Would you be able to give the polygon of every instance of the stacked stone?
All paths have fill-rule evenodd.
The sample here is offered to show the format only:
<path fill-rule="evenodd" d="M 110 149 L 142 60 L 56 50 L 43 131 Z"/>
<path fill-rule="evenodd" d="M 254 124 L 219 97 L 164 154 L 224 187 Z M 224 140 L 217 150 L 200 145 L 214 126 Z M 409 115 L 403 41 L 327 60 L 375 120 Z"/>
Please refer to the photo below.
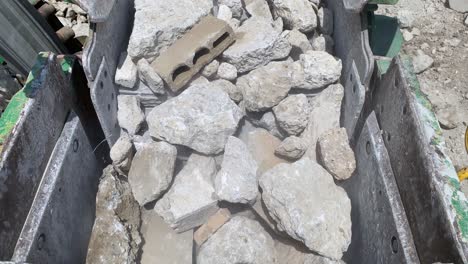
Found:
<path fill-rule="evenodd" d="M 339 81 L 342 69 L 342 62 L 333 56 L 333 14 L 326 6 L 326 1 L 294 0 L 202 0 L 135 0 L 135 20 L 127 51 L 123 51 L 114 81 L 121 88 L 118 100 L 118 119 L 123 135 L 110 151 L 114 166 L 128 181 L 134 197 L 141 208 L 152 208 L 176 233 L 194 232 L 197 263 L 343 263 L 341 259 L 351 241 L 351 203 L 345 191 L 334 182 L 350 178 L 356 167 L 354 154 L 348 143 L 348 136 L 340 124 L 341 107 L 344 91 Z M 211 62 L 183 89 L 174 94 L 149 64 L 202 18 L 208 15 L 213 15 L 227 22 L 236 32 L 236 41 L 219 56 Z"/>

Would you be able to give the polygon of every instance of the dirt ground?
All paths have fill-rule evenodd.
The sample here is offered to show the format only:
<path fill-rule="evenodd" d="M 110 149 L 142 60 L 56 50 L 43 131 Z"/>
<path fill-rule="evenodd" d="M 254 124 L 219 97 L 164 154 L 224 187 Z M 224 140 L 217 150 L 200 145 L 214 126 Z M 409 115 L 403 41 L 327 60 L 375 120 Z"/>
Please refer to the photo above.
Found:
<path fill-rule="evenodd" d="M 465 149 L 464 136 L 468 121 L 468 26 L 464 24 L 467 14 L 462 14 L 450 9 L 444 0 L 402 0 L 395 6 L 388 6 L 380 5 L 378 13 L 399 17 L 402 21 L 414 19 L 411 27 L 403 29 L 413 33 L 413 39 L 404 42 L 403 53 L 414 55 L 418 48 L 434 59 L 433 67 L 418 75 L 422 90 L 427 94 L 434 107 L 439 120 L 446 119 L 448 113 L 448 118 L 453 121 L 455 128 L 449 129 L 442 127 L 447 147 L 447 152 L 457 170 L 468 166 L 468 154 Z"/>

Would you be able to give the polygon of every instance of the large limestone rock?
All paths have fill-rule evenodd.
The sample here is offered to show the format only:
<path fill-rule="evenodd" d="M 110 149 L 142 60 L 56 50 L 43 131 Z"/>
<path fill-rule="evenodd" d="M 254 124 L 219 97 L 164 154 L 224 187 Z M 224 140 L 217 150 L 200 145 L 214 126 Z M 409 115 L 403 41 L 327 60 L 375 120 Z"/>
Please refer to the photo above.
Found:
<path fill-rule="evenodd" d="M 209 217 L 215 213 L 218 209 L 217 200 L 213 198 L 215 192 L 212 180 L 215 176 L 217 171 L 214 158 L 204 156 L 194 153 L 190 157 L 183 169 L 177 175 L 172 186 L 169 190 L 156 204 L 154 209 L 176 232 L 183 232 L 201 225 L 207 221 Z"/>
<path fill-rule="evenodd" d="M 281 157 L 288 159 L 294 160 L 298 159 L 302 157 L 306 151 L 308 147 L 305 141 L 302 139 L 298 137 L 294 136 L 291 136 L 287 138 L 275 149 L 275 154 Z"/>
<path fill-rule="evenodd" d="M 290 29 L 297 29 L 300 31 L 305 33 L 313 31 L 317 26 L 317 17 L 313 5 L 307 0 L 272 0 L 273 8 L 275 14 L 283 19 L 286 27 Z"/>
<path fill-rule="evenodd" d="M 334 128 L 321 135 L 318 140 L 317 149 L 320 164 L 337 180 L 344 180 L 350 178 L 356 169 L 356 161 L 354 153 L 349 144 L 348 136 L 345 128 Z"/>
<path fill-rule="evenodd" d="M 244 142 L 237 138 L 230 136 L 226 145 L 221 169 L 218 173 L 215 180 L 215 186 L 216 194 L 219 199 L 233 203 L 242 203 L 246 204 L 255 201 L 258 191 L 257 165 Z"/>
<path fill-rule="evenodd" d="M 129 95 L 118 95 L 117 99 L 118 103 L 118 109 L 117 116 L 120 127 L 122 128 L 131 135 L 137 134 L 140 130 L 145 119 L 145 116 L 141 108 L 140 102 L 137 96 Z"/>
<path fill-rule="evenodd" d="M 130 56 L 128 56 L 127 52 L 123 52 L 122 54 L 121 52 L 119 59 L 119 63 L 116 70 L 115 77 L 115 84 L 128 88 L 132 88 L 135 86 L 137 79 L 138 74 L 137 69 L 137 67 L 132 60 Z"/>
<path fill-rule="evenodd" d="M 223 56 L 225 60 L 236 67 L 239 73 L 244 73 L 266 64 L 271 61 L 284 58 L 288 56 L 292 47 L 285 38 L 281 37 L 282 27 L 282 23 L 279 18 L 276 22 L 260 19 L 250 18 L 243 23 L 236 31 L 236 42 L 226 50 L 224 51 Z"/>
<path fill-rule="evenodd" d="M 300 137 L 304 139 L 307 145 L 309 146 L 305 156 L 309 157 L 312 160 L 316 160 L 316 146 L 319 136 L 328 130 L 334 128 L 339 128 L 340 124 L 341 106 L 344 94 L 344 88 L 340 83 L 335 85 L 331 85 L 312 100 L 311 105 L 312 109 L 309 116 L 309 121 L 308 125 Z"/>
<path fill-rule="evenodd" d="M 241 216 L 236 216 L 226 223 L 201 246 L 197 260 L 197 264 L 229 264 L 234 263 L 257 264 L 272 264 L 277 263 L 273 240 L 271 237 L 258 222 Z"/>
<path fill-rule="evenodd" d="M 290 135 L 298 135 L 304 130 L 308 123 L 308 118 L 310 110 L 309 103 L 307 97 L 303 94 L 298 94 L 294 95 L 290 95 L 285 99 L 281 101 L 278 105 L 273 108 L 273 111 L 280 128 L 282 129 Z"/>
<path fill-rule="evenodd" d="M 147 144 L 137 151 L 132 163 L 129 173 L 128 179 L 134 196 L 138 203 L 142 206 L 149 202 L 153 201 L 159 198 L 164 191 L 169 187 L 173 177 L 175 162 L 177 153 L 177 149 L 173 146 L 165 142 L 152 142 Z"/>
<path fill-rule="evenodd" d="M 248 74 L 238 78 L 237 85 L 242 91 L 246 109 L 250 111 L 258 112 L 267 110 L 273 107 L 286 97 L 288 93 L 293 86 L 296 79 L 295 74 L 295 68 L 293 63 L 286 61 L 280 62 L 271 62 L 264 66 L 254 70 Z"/>
<path fill-rule="evenodd" d="M 134 23 L 128 46 L 128 54 L 135 59 L 144 58 L 151 62 L 162 52 L 168 48 L 175 40 L 179 38 L 203 17 L 209 14 L 213 6 L 212 0 L 196 0 L 198 1 L 186 0 L 171 1 L 163 0 L 135 0 L 135 16 Z"/>
<path fill-rule="evenodd" d="M 103 176 L 100 181 L 96 201 L 96 217 L 91 235 L 86 261 L 86 263 L 123 263 L 128 264 L 135 263 L 138 257 L 138 253 L 141 242 L 141 237 L 139 232 L 141 220 L 140 209 L 133 197 L 128 183 L 119 180 L 111 166 L 104 170 Z"/>
<path fill-rule="evenodd" d="M 230 98 L 228 94 L 215 85 L 209 84 L 199 84 L 190 86 L 189 88 L 179 95 L 154 108 L 147 116 L 147 121 L 151 136 L 175 144 L 183 145 L 205 154 L 216 154 L 223 151 L 227 138 L 236 131 L 238 123 L 243 116 L 243 112 Z"/>
<path fill-rule="evenodd" d="M 300 54 L 304 53 L 310 50 L 312 50 L 312 45 L 307 38 L 307 36 L 296 29 L 290 31 L 288 30 L 285 31 L 281 34 L 288 40 L 292 47 L 291 55 L 292 55 L 294 59 L 295 59 L 299 58 Z"/>
<path fill-rule="evenodd" d="M 309 249 L 322 255 L 334 259 L 340 259 L 348 247 L 351 241 L 351 203 L 345 191 L 340 187 L 336 186 L 331 175 L 317 163 L 307 158 L 304 158 L 292 164 L 280 164 L 263 174 L 260 178 L 260 185 L 263 191 L 262 198 L 271 216 L 278 224 L 278 228 L 285 231 L 293 238 L 304 243 Z"/>
<path fill-rule="evenodd" d="M 290 163 L 286 160 L 278 157 L 274 154 L 276 148 L 280 145 L 281 141 L 269 133 L 264 129 L 259 128 L 252 131 L 248 133 L 247 140 L 247 145 L 249 150 L 252 155 L 258 166 L 257 174 L 260 175 L 266 171 L 270 169 L 276 165 L 282 163 Z"/>
<path fill-rule="evenodd" d="M 302 67 L 304 76 L 304 81 L 296 88 L 311 89 L 318 89 L 323 88 L 338 81 L 341 75 L 342 65 L 341 60 L 335 58 L 327 52 L 323 51 L 309 51 L 304 54 L 300 55 L 300 60 L 299 62 Z"/>

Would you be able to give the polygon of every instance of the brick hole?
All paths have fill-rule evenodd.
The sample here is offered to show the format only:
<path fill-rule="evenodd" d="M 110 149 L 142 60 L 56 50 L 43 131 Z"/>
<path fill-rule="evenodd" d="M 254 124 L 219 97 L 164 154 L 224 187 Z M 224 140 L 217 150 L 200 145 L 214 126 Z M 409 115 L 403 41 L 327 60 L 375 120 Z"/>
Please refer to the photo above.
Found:
<path fill-rule="evenodd" d="M 187 72 L 191 70 L 190 69 L 187 65 L 182 65 L 175 69 L 172 75 L 172 80 L 174 81 L 181 75 L 182 75 Z"/>
<path fill-rule="evenodd" d="M 202 58 L 210 53 L 210 50 L 206 48 L 202 48 L 198 50 L 195 54 L 193 59 L 193 63 L 194 65 Z"/>
<path fill-rule="evenodd" d="M 225 40 L 230 36 L 229 32 L 225 32 L 224 34 L 219 37 L 215 42 L 214 40 L 213 47 L 217 47 L 218 46 Z"/>

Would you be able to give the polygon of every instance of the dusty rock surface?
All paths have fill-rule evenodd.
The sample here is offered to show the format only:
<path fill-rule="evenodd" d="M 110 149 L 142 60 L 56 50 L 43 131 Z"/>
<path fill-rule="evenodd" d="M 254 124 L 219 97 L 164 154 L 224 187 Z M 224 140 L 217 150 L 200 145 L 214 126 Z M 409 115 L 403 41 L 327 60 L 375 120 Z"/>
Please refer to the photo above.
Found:
<path fill-rule="evenodd" d="M 223 62 L 223 63 L 220 64 L 218 69 L 217 72 L 217 76 L 222 79 L 226 79 L 227 80 L 232 81 L 236 80 L 237 76 L 237 70 L 235 66 L 231 64 Z"/>
<path fill-rule="evenodd" d="M 130 56 L 125 52 L 122 52 L 119 58 L 119 63 L 116 70 L 115 77 L 115 83 L 124 87 L 129 88 L 133 88 L 135 85 L 137 81 L 137 73 L 138 75 L 137 67 L 132 60 Z"/>
<path fill-rule="evenodd" d="M 260 177 L 260 184 L 262 191 L 262 198 L 271 216 L 278 224 L 278 228 L 285 231 L 293 238 L 302 242 L 311 250 L 332 259 L 340 259 L 348 247 L 351 241 L 351 203 L 345 191 L 340 187 L 336 186 L 331 175 L 319 165 L 306 157 L 291 164 L 280 164 L 269 170 Z"/>
<path fill-rule="evenodd" d="M 283 19 L 287 28 L 292 29 L 297 29 L 303 32 L 310 32 L 314 30 L 317 26 L 317 17 L 313 5 L 307 0 L 272 0 L 273 9 L 275 14 Z"/>
<path fill-rule="evenodd" d="M 205 154 L 216 154 L 223 151 L 227 138 L 236 131 L 238 123 L 243 116 L 243 114 L 240 109 L 230 98 L 227 93 L 218 88 L 209 84 L 207 85 L 193 85 L 179 95 L 154 108 L 147 116 L 147 121 L 151 136 L 175 144 L 183 145 Z"/>
<path fill-rule="evenodd" d="M 298 135 L 304 130 L 307 125 L 309 120 L 308 120 L 310 109 L 309 103 L 307 97 L 303 94 L 298 94 L 296 95 L 290 95 L 279 103 L 277 106 L 273 107 L 273 112 L 276 118 L 278 124 L 280 128 L 290 135 Z"/>
<path fill-rule="evenodd" d="M 202 75 L 207 78 L 211 78 L 212 77 L 217 73 L 219 65 L 220 65 L 219 61 L 215 60 L 212 61 L 212 62 L 205 66 L 202 72 Z"/>
<path fill-rule="evenodd" d="M 233 203 L 252 203 L 256 199 L 258 192 L 257 163 L 253 158 L 246 145 L 246 144 L 239 139 L 231 136 L 226 143 L 223 160 L 220 171 L 218 173 L 215 180 L 215 186 L 216 194 L 219 199 Z"/>
<path fill-rule="evenodd" d="M 116 142 L 112 147 L 110 151 L 110 157 L 112 161 L 114 166 L 124 173 L 128 172 L 129 169 L 132 162 L 133 157 L 135 153 L 135 149 L 131 140 L 127 134 L 121 133 L 123 134 Z"/>
<path fill-rule="evenodd" d="M 156 212 L 163 217 L 166 222 L 177 232 L 183 232 L 203 224 L 212 215 L 218 210 L 217 200 L 213 198 L 215 192 L 212 179 L 215 177 L 217 170 L 215 160 L 211 157 L 202 156 L 194 153 L 190 157 L 183 169 L 176 176 L 174 182 L 168 192 L 156 203 L 155 208 Z"/>
<path fill-rule="evenodd" d="M 271 237 L 258 222 L 241 216 L 236 216 L 224 225 L 202 245 L 197 259 L 197 263 L 202 264 L 222 264 L 237 263 L 260 264 L 270 264 L 277 263 L 274 248 L 274 242 Z"/>
<path fill-rule="evenodd" d="M 169 187 L 173 177 L 175 162 L 177 151 L 175 147 L 165 142 L 153 142 L 147 144 L 135 154 L 129 173 L 128 179 L 134 196 L 138 203 L 142 206 L 149 202 L 153 201 L 159 198 L 164 191 Z"/>
<path fill-rule="evenodd" d="M 279 146 L 275 149 L 275 154 L 283 158 L 294 160 L 298 159 L 302 157 L 306 151 L 308 147 L 305 141 L 302 139 L 298 137 L 294 136 L 290 136 L 283 140 Z"/>
<path fill-rule="evenodd" d="M 239 73 L 244 73 L 266 64 L 271 61 L 284 58 L 288 56 L 291 49 L 291 46 L 287 40 L 281 36 L 282 28 L 282 23 L 280 19 L 274 22 L 261 19 L 250 18 L 246 21 L 237 29 L 236 34 L 237 38 L 235 43 L 228 48 L 223 54 L 225 60 L 236 67 Z"/>
<path fill-rule="evenodd" d="M 242 101 L 243 97 L 242 91 L 239 87 L 235 85 L 231 82 L 223 79 L 219 79 L 212 82 L 212 86 L 218 87 L 227 93 L 231 99 L 232 100 L 237 103 L 241 101 Z"/>
<path fill-rule="evenodd" d="M 121 128 L 122 128 L 131 135 L 137 134 L 140 130 L 145 120 L 145 116 L 141 108 L 140 102 L 138 98 L 134 96 L 128 95 L 117 95 L 118 106 L 118 110 L 117 115 L 119 124 Z"/>
<path fill-rule="evenodd" d="M 304 72 L 304 76 L 305 80 L 297 88 L 310 89 L 317 89 L 325 87 L 338 81 L 341 75 L 342 65 L 341 60 L 335 58 L 331 55 L 326 52 L 322 51 L 308 51 L 308 52 L 300 56 L 300 63 L 302 67 Z"/>
<path fill-rule="evenodd" d="M 225 5 L 229 7 L 231 9 L 233 17 L 239 19 L 241 18 L 244 12 L 243 5 L 243 1 L 241 0 L 218 0 L 218 5 Z"/>
<path fill-rule="evenodd" d="M 272 111 L 269 111 L 264 114 L 259 121 L 257 125 L 262 128 L 266 129 L 267 130 L 274 136 L 280 139 L 282 139 L 286 136 L 286 132 L 281 130 L 278 125 L 276 119 L 276 118 Z"/>
<path fill-rule="evenodd" d="M 139 74 L 140 81 L 141 81 L 148 86 L 151 90 L 152 91 L 157 94 L 165 94 L 164 83 L 160 76 L 155 72 L 146 59 L 140 59 L 137 64 L 137 66 Z"/>
<path fill-rule="evenodd" d="M 356 168 L 356 161 L 354 153 L 349 144 L 348 136 L 345 128 L 335 128 L 324 133 L 319 137 L 317 145 L 317 150 L 319 157 L 320 164 L 337 180 L 346 180 L 352 176 Z"/>

